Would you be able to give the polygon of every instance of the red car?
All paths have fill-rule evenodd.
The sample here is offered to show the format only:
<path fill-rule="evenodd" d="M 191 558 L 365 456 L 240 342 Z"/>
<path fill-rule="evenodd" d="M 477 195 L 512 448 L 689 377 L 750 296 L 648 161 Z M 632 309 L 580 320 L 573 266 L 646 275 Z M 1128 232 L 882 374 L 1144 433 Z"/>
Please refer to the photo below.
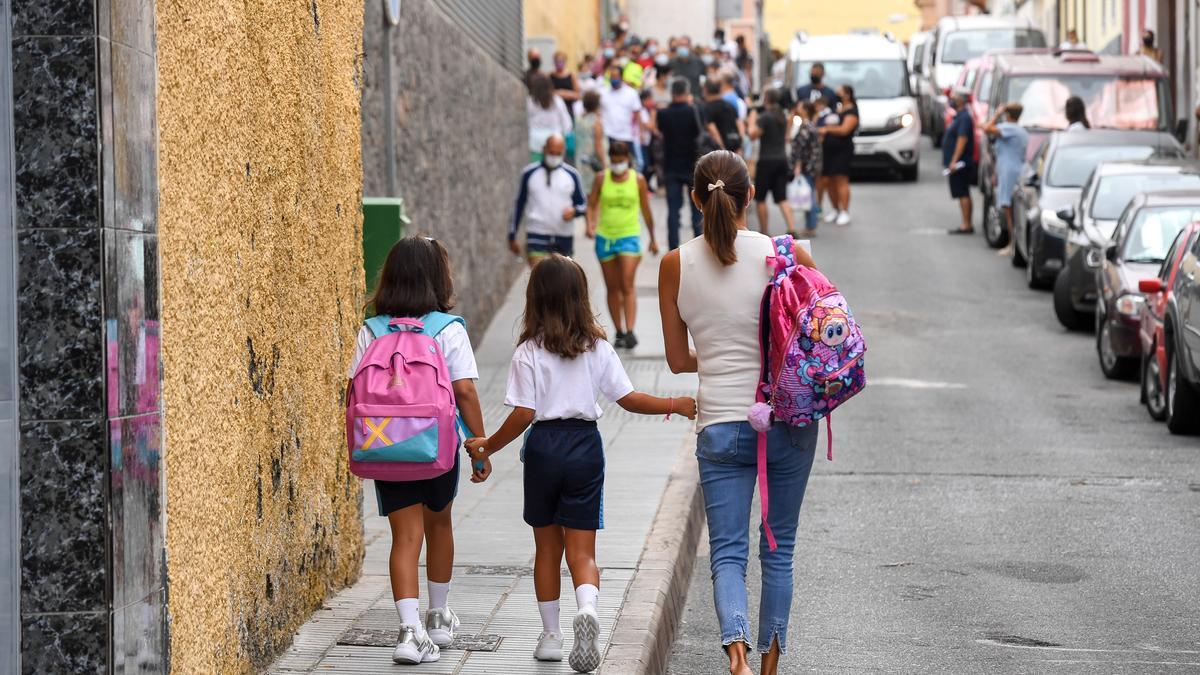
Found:
<path fill-rule="evenodd" d="M 1187 226 L 1179 232 L 1165 258 L 1158 276 L 1139 281 L 1138 288 L 1145 296 L 1145 301 L 1141 308 L 1139 334 L 1142 355 L 1141 380 L 1141 399 L 1153 419 L 1162 421 L 1167 417 L 1167 389 L 1168 357 L 1164 329 L 1165 315 L 1171 299 L 1171 294 L 1185 254 L 1200 235 L 1200 221 Z"/>

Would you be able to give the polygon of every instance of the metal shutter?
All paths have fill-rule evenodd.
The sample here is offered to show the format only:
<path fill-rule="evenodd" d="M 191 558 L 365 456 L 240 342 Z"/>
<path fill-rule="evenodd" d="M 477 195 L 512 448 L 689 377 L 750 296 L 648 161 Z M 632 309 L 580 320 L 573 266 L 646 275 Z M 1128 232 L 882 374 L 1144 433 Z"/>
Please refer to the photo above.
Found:
<path fill-rule="evenodd" d="M 524 35 L 523 24 L 523 0 L 430 0 L 453 21 L 462 27 L 469 37 L 489 56 L 515 75 L 521 78 L 525 68 L 523 48 Z"/>

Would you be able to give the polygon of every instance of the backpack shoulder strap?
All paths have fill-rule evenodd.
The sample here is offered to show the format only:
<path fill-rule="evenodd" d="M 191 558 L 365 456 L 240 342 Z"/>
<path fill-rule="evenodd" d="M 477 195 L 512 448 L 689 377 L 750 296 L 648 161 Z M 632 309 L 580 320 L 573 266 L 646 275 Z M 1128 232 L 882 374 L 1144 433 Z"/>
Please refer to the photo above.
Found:
<path fill-rule="evenodd" d="M 780 278 L 786 275 L 791 268 L 795 267 L 796 263 L 794 249 L 794 239 L 789 235 L 781 235 L 772 239 L 774 254 L 773 259 L 768 260 L 774 263 L 775 271 L 773 282 L 778 282 Z"/>
<path fill-rule="evenodd" d="M 435 337 L 450 325 L 454 323 L 460 323 L 465 329 L 466 323 L 463 317 L 436 311 L 428 314 L 420 319 L 424 325 L 422 332 L 431 337 Z"/>
<path fill-rule="evenodd" d="M 392 328 L 390 325 L 391 316 L 387 315 L 377 315 L 366 320 L 365 324 L 371 331 L 375 338 L 380 338 L 392 332 Z"/>

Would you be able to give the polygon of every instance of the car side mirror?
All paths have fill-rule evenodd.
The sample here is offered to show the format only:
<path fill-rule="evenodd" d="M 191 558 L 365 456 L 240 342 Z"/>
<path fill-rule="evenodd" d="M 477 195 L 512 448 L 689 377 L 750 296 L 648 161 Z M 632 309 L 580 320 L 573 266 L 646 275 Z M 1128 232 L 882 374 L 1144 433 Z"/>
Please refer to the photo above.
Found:
<path fill-rule="evenodd" d="M 1145 294 L 1155 294 L 1160 293 L 1164 290 L 1164 286 L 1160 278 L 1151 278 L 1139 280 L 1138 285 L 1139 291 Z"/>
<path fill-rule="evenodd" d="M 1178 120 L 1174 132 L 1174 137 L 1182 144 L 1186 144 L 1187 140 L 1188 123 L 1186 119 Z"/>
<path fill-rule="evenodd" d="M 1067 206 L 1056 211 L 1056 216 L 1061 220 L 1070 226 L 1074 227 L 1075 215 L 1075 211 L 1073 206 Z"/>
<path fill-rule="evenodd" d="M 1035 188 L 1039 187 L 1040 183 L 1040 177 L 1036 174 L 1031 174 L 1026 180 L 1026 186 L 1030 187 Z"/>

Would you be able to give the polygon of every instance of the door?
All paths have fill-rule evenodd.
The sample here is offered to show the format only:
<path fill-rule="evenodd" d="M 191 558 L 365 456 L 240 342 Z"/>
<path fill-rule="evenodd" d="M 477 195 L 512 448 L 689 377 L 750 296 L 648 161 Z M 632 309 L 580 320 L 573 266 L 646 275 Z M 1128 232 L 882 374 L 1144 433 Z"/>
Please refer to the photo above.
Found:
<path fill-rule="evenodd" d="M 1199 236 L 1183 259 L 1179 273 L 1182 278 L 1177 279 L 1178 297 L 1177 301 L 1180 306 L 1180 317 L 1182 325 L 1180 331 L 1184 341 L 1186 355 L 1180 355 L 1188 360 L 1194 381 L 1200 372 L 1200 238 Z"/>

